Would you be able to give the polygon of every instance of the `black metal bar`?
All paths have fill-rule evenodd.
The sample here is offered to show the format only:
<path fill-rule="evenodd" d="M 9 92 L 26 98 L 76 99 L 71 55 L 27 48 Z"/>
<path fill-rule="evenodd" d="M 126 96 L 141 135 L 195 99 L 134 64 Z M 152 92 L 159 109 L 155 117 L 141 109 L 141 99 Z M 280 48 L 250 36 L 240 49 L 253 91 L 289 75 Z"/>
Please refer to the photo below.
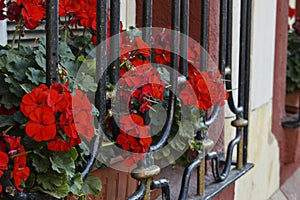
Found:
<path fill-rule="evenodd" d="M 226 47 L 227 45 L 227 14 L 228 10 L 227 5 L 228 4 L 227 0 L 221 0 L 220 7 L 220 29 L 219 54 L 219 69 L 221 73 L 223 76 L 224 77 L 226 63 L 227 51 Z"/>
<path fill-rule="evenodd" d="M 110 42 L 110 59 L 112 62 L 110 65 L 109 73 L 110 77 L 110 83 L 111 83 L 115 86 L 116 96 L 115 94 L 115 99 L 112 101 L 114 102 L 112 106 L 113 113 L 113 117 L 111 118 L 111 122 L 113 135 L 116 139 L 118 135 L 120 130 L 118 125 L 120 116 L 119 117 L 120 111 L 120 99 L 119 84 L 117 84 L 120 78 L 120 58 L 119 60 L 120 52 L 120 34 L 119 36 L 120 30 L 120 0 L 111 0 L 110 3 L 110 37 L 111 35 Z"/>
<path fill-rule="evenodd" d="M 228 103 L 230 110 L 235 114 L 237 114 L 239 111 L 236 107 L 234 102 L 232 88 L 232 28 L 233 8 L 233 0 L 228 0 L 228 5 L 227 9 L 228 9 L 227 15 L 228 13 L 227 20 L 227 43 L 226 48 L 227 46 L 226 53 L 227 51 L 226 58 L 226 66 L 230 72 L 226 73 L 225 74 L 225 83 L 226 89 L 227 89 L 229 94 Z"/>
<path fill-rule="evenodd" d="M 57 69 L 58 63 L 58 0 L 50 0 L 46 1 L 46 47 L 47 45 L 46 52 L 46 83 L 49 87 L 52 83 L 54 83 L 58 81 L 58 67 Z"/>
<path fill-rule="evenodd" d="M 162 189 L 162 199 L 165 200 L 170 200 L 170 191 L 169 182 L 165 179 L 161 179 L 157 180 L 154 180 L 152 183 L 152 184 L 150 188 L 152 190 L 160 188 Z"/>
<path fill-rule="evenodd" d="M 180 15 L 181 13 L 180 22 L 180 30 L 181 34 L 180 41 L 180 56 L 181 54 L 180 63 L 180 73 L 186 77 L 188 78 L 188 60 L 187 62 L 188 54 L 188 47 L 189 23 L 189 0 L 181 0 L 181 10 Z"/>
<path fill-rule="evenodd" d="M 247 30 L 246 37 L 246 50 L 245 77 L 245 86 L 244 91 L 245 89 L 244 109 L 244 117 L 247 121 L 248 120 L 249 106 L 249 102 L 250 96 L 249 98 L 250 91 L 249 93 L 250 87 L 250 70 L 251 62 L 250 64 L 251 58 L 250 60 L 251 50 L 251 34 L 252 26 L 251 28 L 252 22 L 252 0 L 247 0 L 247 27 L 246 32 Z M 247 164 L 248 150 L 248 126 L 246 126 L 245 128 L 244 126 L 243 146 L 243 164 Z M 300 120 L 300 115 L 299 117 L 299 122 Z"/>
<path fill-rule="evenodd" d="M 190 197 L 189 200 L 210 200 L 212 199 L 231 184 L 233 183 L 248 172 L 248 171 L 254 167 L 254 165 L 249 163 L 248 163 L 241 169 L 233 169 L 228 177 L 225 181 L 221 182 L 217 182 L 206 186 L 205 195 L 200 197 L 198 196 Z"/>
<path fill-rule="evenodd" d="M 221 106 L 218 105 L 214 106 L 212 114 L 211 114 L 210 118 L 205 121 L 205 125 L 208 127 L 212 125 L 212 124 L 216 119 L 220 111 L 220 107 Z"/>
<path fill-rule="evenodd" d="M 190 163 L 188 167 L 186 168 L 185 169 L 182 180 L 181 186 L 180 195 L 178 199 L 179 200 L 186 200 L 188 195 L 189 184 L 192 171 L 196 169 L 196 168 L 200 166 L 201 162 L 201 160 L 199 156 L 191 163 Z M 203 160 L 202 161 L 203 163 Z"/>
<path fill-rule="evenodd" d="M 219 181 L 223 181 L 228 177 L 232 164 L 232 157 L 234 148 L 242 138 L 242 131 L 240 128 L 236 136 L 229 144 L 227 149 L 227 153 L 226 158 L 225 165 L 223 169 L 222 173 L 220 173 L 220 161 L 217 153 L 213 152 L 207 154 L 206 159 L 208 160 L 212 160 L 212 165 L 213 163 L 212 169 L 216 180 Z"/>
<path fill-rule="evenodd" d="M 178 58 L 179 46 L 178 41 L 180 25 L 180 0 L 172 0 L 172 26 L 171 43 L 170 48 L 171 46 L 171 61 L 170 63 L 173 70 L 170 73 L 170 80 L 171 86 L 169 92 L 169 97 L 168 108 L 167 119 L 165 124 L 163 128 L 162 135 L 159 140 L 156 144 L 150 147 L 149 151 L 155 151 L 162 147 L 164 145 L 168 138 L 171 132 L 171 128 L 174 116 L 176 104 L 176 96 L 175 96 L 177 88 L 178 74 Z"/>
<path fill-rule="evenodd" d="M 142 21 L 143 28 L 148 27 L 152 27 L 152 7 L 153 5 L 152 0 L 143 0 L 143 23 Z M 151 28 L 147 28 L 143 30 L 142 37 L 144 41 L 148 44 L 150 44 L 151 40 L 152 32 L 151 33 Z"/>
<path fill-rule="evenodd" d="M 120 62 L 119 58 L 120 52 L 120 37 L 118 36 L 114 36 L 120 33 L 120 0 L 111 0 L 110 3 L 110 34 L 111 38 L 110 43 L 110 58 L 114 59 L 111 65 L 110 70 L 110 82 L 115 85 L 118 81 L 120 77 Z"/>
<path fill-rule="evenodd" d="M 146 180 L 142 180 L 139 184 L 137 190 L 129 197 L 125 199 L 127 200 L 139 200 L 143 199 L 144 196 L 146 192 Z"/>
<path fill-rule="evenodd" d="M 95 106 L 99 111 L 98 121 L 95 122 L 96 127 L 100 129 L 100 134 L 103 134 L 104 127 L 104 123 L 106 112 L 106 81 L 107 51 L 107 46 L 106 42 L 107 32 L 107 4 L 106 0 L 96 0 L 97 8 L 97 15 L 96 13 L 97 21 L 97 31 L 96 35 L 97 39 L 96 54 L 96 81 L 98 85 L 97 90 L 95 96 Z M 97 136 L 94 145 L 93 151 L 89 160 L 86 168 L 82 174 L 83 178 L 85 178 L 91 169 L 95 161 L 98 149 L 101 143 L 101 137 Z"/>
<path fill-rule="evenodd" d="M 201 11 L 201 28 L 200 43 L 203 49 L 206 51 L 208 50 L 208 38 L 209 20 L 209 0 L 202 0 Z M 205 71 L 207 67 L 207 52 L 200 51 L 200 69 L 203 71 Z"/>
<path fill-rule="evenodd" d="M 241 12 L 240 19 L 240 42 L 239 61 L 239 72 L 238 89 L 239 87 L 238 94 L 238 105 L 239 107 L 243 107 L 244 106 L 245 98 L 245 84 L 246 80 L 245 80 L 246 60 L 246 55 L 247 35 L 247 3 L 245 0 L 241 0 L 241 9 L 240 14 Z M 244 116 L 240 116 L 243 117 L 244 119 Z"/>

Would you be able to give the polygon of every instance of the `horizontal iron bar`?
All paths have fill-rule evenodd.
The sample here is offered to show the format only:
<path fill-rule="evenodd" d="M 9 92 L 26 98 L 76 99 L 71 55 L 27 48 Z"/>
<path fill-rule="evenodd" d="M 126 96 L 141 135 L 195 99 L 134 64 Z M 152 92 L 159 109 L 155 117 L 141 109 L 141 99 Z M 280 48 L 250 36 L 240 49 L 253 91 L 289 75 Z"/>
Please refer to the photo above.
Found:
<path fill-rule="evenodd" d="M 200 197 L 201 196 L 194 196 L 189 198 L 189 200 L 208 200 L 213 198 L 214 197 L 231 184 L 244 175 L 251 169 L 255 166 L 251 163 L 247 163 L 242 169 L 235 169 L 237 168 L 232 169 L 228 177 L 225 181 L 220 182 L 216 182 L 212 184 L 206 186 L 205 195 Z"/>

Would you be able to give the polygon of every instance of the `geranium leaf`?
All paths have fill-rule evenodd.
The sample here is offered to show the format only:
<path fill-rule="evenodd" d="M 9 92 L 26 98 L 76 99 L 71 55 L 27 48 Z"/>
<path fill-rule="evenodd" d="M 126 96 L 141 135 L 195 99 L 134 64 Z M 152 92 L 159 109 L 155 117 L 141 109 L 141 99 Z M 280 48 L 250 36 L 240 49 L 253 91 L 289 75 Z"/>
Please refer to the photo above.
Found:
<path fill-rule="evenodd" d="M 2 127 L 15 125 L 14 118 L 13 120 L 13 115 L 0 115 L 0 125 L 1 129 Z"/>
<path fill-rule="evenodd" d="M 41 83 L 45 83 L 46 81 L 46 76 L 45 72 L 42 71 L 34 68 L 33 67 L 29 67 L 27 71 L 25 73 L 29 80 L 33 83 L 37 85 L 39 85 Z"/>
<path fill-rule="evenodd" d="M 35 54 L 35 60 L 38 65 L 45 71 L 46 71 L 46 61 L 45 57 L 43 53 L 39 51 L 36 51 Z"/>
<path fill-rule="evenodd" d="M 100 179 L 98 178 L 100 177 L 92 176 L 88 176 L 85 180 L 83 184 L 83 185 L 82 189 L 85 194 L 91 194 L 97 196 L 101 190 L 102 188 L 102 184 Z"/>
<path fill-rule="evenodd" d="M 9 91 L 16 96 L 22 98 L 25 93 L 18 82 L 13 78 L 8 76 L 3 80 L 10 85 L 9 87 Z"/>
<path fill-rule="evenodd" d="M 70 177 L 74 176 L 75 168 L 75 164 L 74 160 L 70 151 L 66 152 L 57 152 L 50 157 L 51 166 L 53 170 L 59 173 L 63 173 L 65 172 L 68 174 L 66 175 Z"/>
<path fill-rule="evenodd" d="M 18 123 L 19 124 L 25 124 L 27 122 L 27 118 L 23 115 L 21 111 L 17 111 L 17 112 L 13 114 L 13 117 L 14 121 Z"/>
<path fill-rule="evenodd" d="M 73 177 L 72 177 L 68 184 L 69 186 L 69 191 L 73 193 L 74 194 L 80 194 L 81 192 L 82 187 L 83 183 L 83 181 L 80 173 L 78 173 Z"/>
<path fill-rule="evenodd" d="M 49 191 L 54 190 L 55 190 L 59 187 L 63 185 L 63 184 L 66 180 L 66 174 L 59 174 L 52 171 L 50 172 L 52 173 L 38 173 L 36 174 L 37 178 L 37 183 L 41 185 L 44 189 Z"/>
<path fill-rule="evenodd" d="M 3 106 L 7 109 L 9 109 L 15 106 L 15 107 L 19 106 L 20 102 L 19 98 L 15 96 L 15 95 L 11 93 L 7 93 L 7 94 L 1 97 L 0 104 L 5 105 Z"/>
<path fill-rule="evenodd" d="M 50 162 L 48 158 L 47 157 L 43 157 L 39 155 L 36 155 L 32 156 L 32 164 L 35 168 L 35 170 L 39 173 L 46 173 L 48 170 L 50 166 Z"/>

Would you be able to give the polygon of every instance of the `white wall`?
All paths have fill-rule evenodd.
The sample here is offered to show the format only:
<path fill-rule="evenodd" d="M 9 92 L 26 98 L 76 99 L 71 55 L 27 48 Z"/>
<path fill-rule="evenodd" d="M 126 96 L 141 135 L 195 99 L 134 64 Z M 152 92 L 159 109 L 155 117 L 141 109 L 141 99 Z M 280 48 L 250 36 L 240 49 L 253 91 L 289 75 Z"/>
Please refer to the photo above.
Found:
<path fill-rule="evenodd" d="M 254 0 L 253 3 L 254 6 L 252 15 L 253 19 L 252 30 L 252 48 L 251 81 L 251 96 L 250 101 L 251 105 L 251 109 L 255 109 L 271 100 L 273 95 L 273 79 L 274 57 L 275 48 L 276 12 L 276 0 Z"/>
<path fill-rule="evenodd" d="M 7 35 L 6 28 L 7 30 L 6 26 L 7 28 L 6 24 L 6 20 L 1 20 L 0 23 L 0 45 L 6 45 L 7 43 Z"/>
<path fill-rule="evenodd" d="M 127 28 L 131 26 L 135 26 L 136 20 L 136 1 L 134 0 L 121 0 L 121 20 L 123 24 L 124 28 Z"/>

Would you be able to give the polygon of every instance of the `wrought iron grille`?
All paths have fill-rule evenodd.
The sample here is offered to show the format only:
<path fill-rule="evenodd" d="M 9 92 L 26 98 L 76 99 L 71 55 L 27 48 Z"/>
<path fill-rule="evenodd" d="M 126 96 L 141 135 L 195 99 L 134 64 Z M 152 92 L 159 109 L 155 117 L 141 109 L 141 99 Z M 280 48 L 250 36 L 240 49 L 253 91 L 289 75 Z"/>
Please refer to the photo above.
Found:
<path fill-rule="evenodd" d="M 227 155 L 225 156 L 216 152 L 210 152 L 206 149 L 211 145 L 206 138 L 208 134 L 198 131 L 197 137 L 203 140 L 204 147 L 204 151 L 195 158 L 189 165 L 182 176 L 182 182 L 180 194 L 178 199 L 188 199 L 188 190 L 192 171 L 197 170 L 198 174 L 198 193 L 194 195 L 191 199 L 211 199 L 222 190 L 246 173 L 254 165 L 247 162 L 247 153 L 248 133 L 247 128 L 249 92 L 250 54 L 251 16 L 252 0 L 241 0 L 239 59 L 239 70 L 238 101 L 234 102 L 232 91 L 231 75 L 232 69 L 232 42 L 233 0 L 221 0 L 220 6 L 220 26 L 219 69 L 226 81 L 225 86 L 229 93 L 228 105 L 231 111 L 235 114 L 236 118 L 231 124 L 236 128 L 236 136 L 232 139 L 227 147 Z M 141 199 L 150 199 L 150 191 L 158 188 L 162 188 L 162 195 L 164 199 L 170 199 L 170 191 L 168 180 L 163 179 L 153 180 L 153 177 L 159 173 L 159 169 L 154 164 L 150 153 L 163 147 L 170 134 L 172 121 L 174 114 L 176 98 L 171 92 L 169 100 L 168 115 L 163 133 L 157 143 L 150 147 L 148 159 L 144 164 L 143 168 L 138 168 L 134 170 L 133 177 L 140 181 L 135 193 L 128 197 L 128 200 Z M 106 111 L 106 81 L 108 80 L 115 85 L 120 78 L 120 61 L 117 59 L 112 63 L 109 69 L 109 73 L 105 70 L 108 63 L 107 61 L 108 49 L 105 45 L 98 46 L 96 52 L 96 70 L 98 85 L 95 104 L 99 112 L 98 122 L 103 128 Z M 55 0 L 47 0 L 46 51 L 46 68 L 47 72 L 46 81 L 48 85 L 58 81 L 58 2 Z M 175 31 L 172 35 L 171 43 L 172 49 L 176 49 L 185 55 L 188 54 L 187 48 L 188 42 L 188 38 L 180 39 L 180 45 L 178 42 L 179 32 L 188 36 L 189 22 L 189 0 L 172 0 L 172 24 L 171 29 Z M 106 42 L 107 36 L 107 12 L 108 4 L 107 0 L 97 0 L 97 44 Z M 201 34 L 200 43 L 205 50 L 208 50 L 209 39 L 209 8 L 210 4 L 209 0 L 201 0 L 201 28 Z M 120 33 L 120 0 L 110 0 L 110 31 L 112 36 Z M 152 0 L 143 0 L 143 27 L 152 27 Z M 186 60 L 182 59 L 178 60 L 178 55 L 171 53 L 171 66 L 177 71 L 187 76 L 188 65 Z M 204 181 L 205 169 L 205 161 L 211 161 L 212 165 L 212 171 L 216 181 L 206 187 Z M 117 39 L 109 44 L 110 55 L 119 55 L 120 39 Z M 210 118 L 206 119 L 206 126 L 213 124 L 221 108 L 216 105 Z M 92 153 L 92 158 L 84 172 L 84 177 L 88 174 L 95 159 L 97 150 Z M 143 33 L 142 37 L 145 42 L 149 42 L 151 38 L 151 33 L 150 29 L 146 29 Z M 177 84 L 176 74 L 171 74 L 172 87 L 176 88 Z M 233 161 L 233 150 L 237 148 L 237 160 Z M 115 125 L 112 130 L 117 133 L 119 131 L 117 126 Z M 201 61 L 205 62 L 206 57 L 201 54 Z M 117 115 L 115 120 L 118 120 Z"/>

